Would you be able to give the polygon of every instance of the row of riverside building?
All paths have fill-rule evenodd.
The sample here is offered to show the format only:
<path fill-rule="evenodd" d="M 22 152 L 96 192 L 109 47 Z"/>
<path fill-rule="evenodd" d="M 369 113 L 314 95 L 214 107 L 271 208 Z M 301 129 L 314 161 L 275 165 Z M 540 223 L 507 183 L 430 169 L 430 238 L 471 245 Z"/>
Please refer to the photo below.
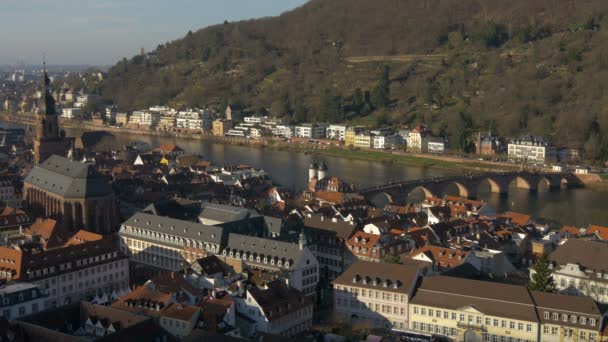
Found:
<path fill-rule="evenodd" d="M 458 341 L 522 342 L 527 341 L 599 341 L 603 325 L 603 317 L 597 304 L 590 298 L 532 291 L 523 286 L 444 276 L 423 277 L 415 266 L 358 261 L 334 281 L 334 308 L 337 315 L 354 326 L 374 328 L 381 328 L 447 338 Z"/>

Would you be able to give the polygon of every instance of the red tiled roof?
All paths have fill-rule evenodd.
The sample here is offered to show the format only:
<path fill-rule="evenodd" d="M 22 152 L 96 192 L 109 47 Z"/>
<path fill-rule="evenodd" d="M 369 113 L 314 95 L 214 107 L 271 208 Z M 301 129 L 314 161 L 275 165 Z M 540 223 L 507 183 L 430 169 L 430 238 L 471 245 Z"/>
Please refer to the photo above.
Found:
<path fill-rule="evenodd" d="M 608 228 L 606 227 L 595 225 L 590 225 L 587 230 L 588 235 L 589 234 L 596 234 L 603 240 L 608 240 Z"/>
<path fill-rule="evenodd" d="M 464 261 L 469 252 L 430 245 L 423 246 L 425 247 L 414 250 L 410 253 L 410 257 L 413 258 L 421 254 L 425 254 L 433 263 L 441 269 L 450 269 L 457 266 L 461 265 Z"/>
<path fill-rule="evenodd" d="M 528 224 L 532 216 L 528 215 L 514 212 L 505 212 L 505 213 L 501 215 L 501 217 L 509 219 L 513 223 L 520 226 L 524 226 Z"/>
<path fill-rule="evenodd" d="M 95 241 L 101 240 L 103 237 L 102 235 L 91 232 L 84 230 L 80 230 L 70 238 L 64 245 L 65 247 L 69 246 L 81 244 L 86 242 Z"/>

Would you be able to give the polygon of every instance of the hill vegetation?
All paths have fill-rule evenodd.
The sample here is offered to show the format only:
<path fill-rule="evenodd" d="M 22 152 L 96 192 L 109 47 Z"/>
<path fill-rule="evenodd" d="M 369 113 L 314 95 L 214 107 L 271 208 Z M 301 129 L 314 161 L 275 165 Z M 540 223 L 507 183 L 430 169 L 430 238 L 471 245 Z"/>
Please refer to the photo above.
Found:
<path fill-rule="evenodd" d="M 130 110 L 158 104 L 168 104 L 178 107 L 223 106 L 230 102 L 237 102 L 254 111 L 268 111 L 274 115 L 286 116 L 294 122 L 316 120 L 336 122 L 345 121 L 372 126 L 427 123 L 436 134 L 447 137 L 452 148 L 466 150 L 475 131 L 490 131 L 507 137 L 529 133 L 551 137 L 557 144 L 574 147 L 584 146 L 589 158 L 606 159 L 608 153 L 608 0 L 374 0 L 312 0 L 305 5 L 277 17 L 221 24 L 188 33 L 181 39 L 163 44 L 148 54 L 122 60 L 110 69 L 102 85 L 105 98 L 117 103 L 122 110 Z"/>

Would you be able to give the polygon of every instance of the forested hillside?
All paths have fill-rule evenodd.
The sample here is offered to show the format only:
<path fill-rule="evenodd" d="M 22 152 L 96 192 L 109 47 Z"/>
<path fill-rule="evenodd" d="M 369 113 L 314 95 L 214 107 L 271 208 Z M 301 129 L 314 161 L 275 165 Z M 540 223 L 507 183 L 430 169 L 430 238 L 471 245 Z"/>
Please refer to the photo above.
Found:
<path fill-rule="evenodd" d="M 273 115 L 286 115 L 293 121 L 313 120 L 354 122 L 373 126 L 427 122 L 437 134 L 445 135 L 453 148 L 465 148 L 472 132 L 482 130 L 509 136 L 530 133 L 549 136 L 561 145 L 584 146 L 591 157 L 607 157 L 608 147 L 608 0 L 594 0 L 313 0 L 301 7 L 277 17 L 222 24 L 187 33 L 182 39 L 164 44 L 146 55 L 123 60 L 110 69 L 102 87 L 104 96 L 126 110 L 167 103 L 179 107 L 214 105 L 220 107 L 229 102 L 238 102 L 253 110 L 269 109 Z"/>

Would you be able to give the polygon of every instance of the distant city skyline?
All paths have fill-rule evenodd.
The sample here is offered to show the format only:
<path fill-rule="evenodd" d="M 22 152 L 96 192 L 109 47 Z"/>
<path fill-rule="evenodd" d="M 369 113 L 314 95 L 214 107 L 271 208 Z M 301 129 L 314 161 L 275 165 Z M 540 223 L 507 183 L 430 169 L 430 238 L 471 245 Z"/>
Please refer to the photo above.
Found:
<path fill-rule="evenodd" d="M 179 0 L 172 1 L 154 0 L 56 0 L 51 2 L 42 0 L 3 0 L 0 12 L 0 64 L 9 65 L 18 63 L 33 64 L 40 64 L 44 52 L 50 64 L 61 65 L 67 64 L 110 65 L 125 57 L 130 57 L 138 53 L 142 47 L 147 51 L 151 51 L 159 45 L 182 37 L 190 30 L 195 31 L 210 25 L 221 23 L 225 20 L 232 21 L 276 15 L 304 4 L 306 0 Z"/>

